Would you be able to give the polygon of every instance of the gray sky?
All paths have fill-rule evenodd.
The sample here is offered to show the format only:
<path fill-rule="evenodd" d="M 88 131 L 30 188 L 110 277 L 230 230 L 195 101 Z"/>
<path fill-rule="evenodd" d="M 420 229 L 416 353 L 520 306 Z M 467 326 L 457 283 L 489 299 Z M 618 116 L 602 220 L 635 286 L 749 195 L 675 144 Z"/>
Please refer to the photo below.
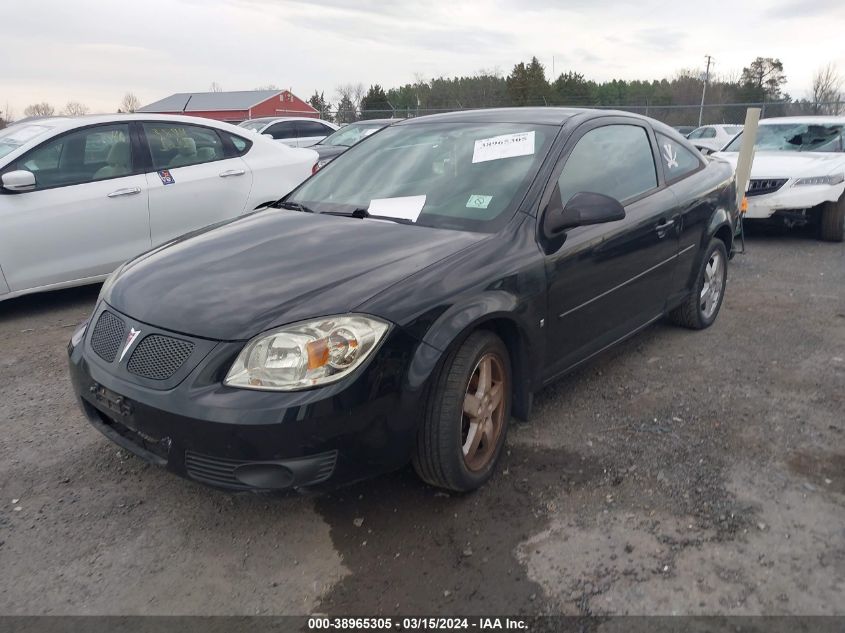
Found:
<path fill-rule="evenodd" d="M 557 73 L 572 69 L 598 80 L 671 77 L 678 69 L 703 67 L 705 53 L 714 55 L 716 74 L 738 74 L 756 55 L 778 57 L 784 62 L 790 95 L 805 96 L 817 67 L 833 61 L 845 75 L 845 3 L 841 0 L 698 1 L 676 0 L 606 1 L 502 0 L 323 0 L 313 3 L 302 0 L 40 0 L 36 3 L 14 2 L 4 8 L 0 34 L 6 53 L 0 57 L 0 110 L 7 102 L 19 118 L 28 103 L 48 100 L 60 110 L 68 100 L 82 101 L 95 111 L 115 111 L 125 91 L 132 90 L 146 104 L 175 92 L 207 90 L 214 80 L 227 90 L 250 89 L 270 82 L 306 98 L 317 88 L 333 100 L 337 84 L 352 82 L 379 83 L 386 87 L 413 81 L 415 77 L 447 76 L 496 69 L 507 75 L 514 64 L 537 54 L 551 77 L 553 56 Z"/>

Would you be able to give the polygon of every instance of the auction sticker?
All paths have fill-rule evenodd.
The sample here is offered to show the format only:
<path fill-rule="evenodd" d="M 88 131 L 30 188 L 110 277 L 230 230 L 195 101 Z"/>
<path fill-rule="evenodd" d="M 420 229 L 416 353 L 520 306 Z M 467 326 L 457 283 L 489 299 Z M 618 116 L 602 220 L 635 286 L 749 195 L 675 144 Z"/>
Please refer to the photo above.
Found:
<path fill-rule="evenodd" d="M 158 174 L 161 180 L 164 185 L 174 184 L 175 181 L 169 170 L 159 170 Z"/>
<path fill-rule="evenodd" d="M 520 156 L 533 155 L 535 151 L 535 131 L 530 131 L 499 136 L 475 141 L 472 163 L 478 163 Z"/>

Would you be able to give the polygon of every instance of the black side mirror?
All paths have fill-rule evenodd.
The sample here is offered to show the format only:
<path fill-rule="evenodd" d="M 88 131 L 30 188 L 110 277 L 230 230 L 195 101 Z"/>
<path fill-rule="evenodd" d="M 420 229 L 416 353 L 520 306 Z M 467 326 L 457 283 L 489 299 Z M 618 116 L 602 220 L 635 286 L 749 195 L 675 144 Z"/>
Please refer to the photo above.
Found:
<path fill-rule="evenodd" d="M 567 229 L 575 227 L 617 221 L 625 218 L 625 210 L 619 201 L 612 197 L 598 193 L 588 192 L 576 193 L 561 209 L 561 196 L 557 184 L 544 217 L 543 226 L 544 232 L 547 238 L 551 239 L 558 236 Z"/>

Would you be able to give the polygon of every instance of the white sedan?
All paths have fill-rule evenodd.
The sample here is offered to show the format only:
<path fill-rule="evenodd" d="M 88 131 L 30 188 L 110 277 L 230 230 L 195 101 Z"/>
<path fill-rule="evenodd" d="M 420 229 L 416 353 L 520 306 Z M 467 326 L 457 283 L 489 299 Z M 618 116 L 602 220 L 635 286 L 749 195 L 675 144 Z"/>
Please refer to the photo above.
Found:
<path fill-rule="evenodd" d="M 328 136 L 332 134 L 340 128 L 336 125 L 327 121 L 306 117 L 261 117 L 240 122 L 239 127 L 267 136 L 279 142 L 292 147 L 309 147 L 318 143 Z"/>
<path fill-rule="evenodd" d="M 704 153 L 707 154 L 720 150 L 742 131 L 743 125 L 717 124 L 698 127 L 687 135 L 691 143 Z"/>
<path fill-rule="evenodd" d="M 127 259 L 185 233 L 263 207 L 285 195 L 312 173 L 319 156 L 312 150 L 291 148 L 225 123 L 193 117 L 144 114 L 127 114 L 29 120 L 0 131 L 0 300 L 29 293 L 101 281 Z"/>
<path fill-rule="evenodd" d="M 745 218 L 751 220 L 770 220 L 785 223 L 790 226 L 814 223 L 818 225 L 821 239 L 841 242 L 845 236 L 845 117 L 806 116 L 763 119 L 759 125 L 749 185 L 746 193 L 748 206 Z M 714 154 L 736 165 L 741 139 L 740 134 L 721 152 Z"/>

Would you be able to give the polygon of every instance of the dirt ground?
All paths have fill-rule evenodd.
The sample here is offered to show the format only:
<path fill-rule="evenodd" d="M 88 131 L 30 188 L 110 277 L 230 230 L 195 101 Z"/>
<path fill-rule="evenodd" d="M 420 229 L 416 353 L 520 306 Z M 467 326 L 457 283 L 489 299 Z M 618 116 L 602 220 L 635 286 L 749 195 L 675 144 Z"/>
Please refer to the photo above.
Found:
<path fill-rule="evenodd" d="M 97 287 L 51 293 L 0 303 L 0 614 L 557 614 L 845 614 L 845 273 L 845 245 L 818 242 L 804 234 L 758 234 L 750 239 L 748 253 L 732 260 L 725 304 L 714 327 L 695 333 L 660 323 L 537 395 L 532 421 L 513 424 L 499 472 L 485 489 L 466 496 L 446 495 L 418 482 L 410 469 L 320 496 L 231 495 L 178 479 L 118 449 L 87 424 L 74 403 L 67 376 L 65 347 L 74 325 L 87 316 L 97 295 Z"/>

